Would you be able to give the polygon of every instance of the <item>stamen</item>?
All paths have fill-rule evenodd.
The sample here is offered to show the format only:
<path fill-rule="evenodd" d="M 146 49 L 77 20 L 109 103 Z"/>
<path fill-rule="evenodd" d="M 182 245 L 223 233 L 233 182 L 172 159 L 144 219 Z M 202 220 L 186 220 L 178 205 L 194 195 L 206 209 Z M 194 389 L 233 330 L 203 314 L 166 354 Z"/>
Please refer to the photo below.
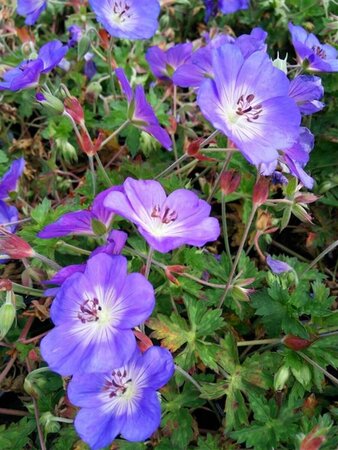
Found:
<path fill-rule="evenodd" d="M 122 0 L 116 0 L 113 5 L 113 12 L 116 17 L 120 23 L 122 23 L 129 19 L 131 15 L 132 14 L 128 13 L 130 9 L 130 6 L 126 1 Z"/>
<path fill-rule="evenodd" d="M 109 398 L 119 397 L 123 395 L 127 390 L 129 385 L 132 381 L 132 379 L 127 377 L 127 372 L 125 368 L 121 374 L 121 370 L 114 370 L 111 375 L 111 379 L 107 380 L 103 388 L 103 391 L 109 392 Z"/>
<path fill-rule="evenodd" d="M 99 313 L 102 309 L 97 298 L 94 298 L 90 300 L 89 299 L 84 302 L 80 307 L 80 312 L 78 313 L 78 317 L 82 323 L 95 322 L 99 320 Z"/>
<path fill-rule="evenodd" d="M 151 213 L 151 217 L 154 218 L 160 219 L 163 224 L 168 224 L 175 221 L 177 219 L 178 215 L 176 211 L 166 207 L 163 214 L 161 213 L 161 209 L 159 205 L 156 205 L 153 209 Z"/>
<path fill-rule="evenodd" d="M 315 53 L 318 56 L 323 59 L 326 59 L 326 53 L 323 48 L 322 48 L 319 46 L 313 46 L 312 49 Z"/>
<path fill-rule="evenodd" d="M 263 110 L 261 104 L 258 104 L 253 106 L 252 103 L 255 99 L 255 95 L 253 94 L 248 94 L 245 99 L 243 94 L 240 96 L 237 102 L 238 108 L 237 106 L 236 114 L 240 116 L 245 116 L 248 122 L 251 122 L 258 119 Z"/>

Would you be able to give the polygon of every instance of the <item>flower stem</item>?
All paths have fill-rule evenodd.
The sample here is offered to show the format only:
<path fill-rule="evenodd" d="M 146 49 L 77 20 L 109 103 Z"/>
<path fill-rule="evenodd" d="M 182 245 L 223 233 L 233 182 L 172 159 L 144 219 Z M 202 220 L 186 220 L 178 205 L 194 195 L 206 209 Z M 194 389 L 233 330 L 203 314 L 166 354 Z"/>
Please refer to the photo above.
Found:
<path fill-rule="evenodd" d="M 98 154 L 99 153 L 95 153 L 95 156 L 94 154 L 97 163 L 104 177 L 107 187 L 111 187 L 113 184 L 110 179 L 106 171 Z"/>
<path fill-rule="evenodd" d="M 219 185 L 223 172 L 225 171 L 229 164 L 231 160 L 232 156 L 232 152 L 230 152 L 227 156 L 224 162 L 221 170 L 218 176 L 217 177 L 213 187 L 207 199 L 208 204 L 209 203 L 214 195 Z"/>
<path fill-rule="evenodd" d="M 221 308 L 225 300 L 232 283 L 235 272 L 240 259 L 241 254 L 243 250 L 250 228 L 256 213 L 257 207 L 258 206 L 254 204 L 245 229 L 234 261 L 232 267 L 226 287 L 219 303 L 218 308 Z"/>
<path fill-rule="evenodd" d="M 325 369 L 318 364 L 309 357 L 304 353 L 300 351 L 297 353 L 310 364 L 314 367 L 318 369 L 320 371 L 336 385 L 338 386 L 338 379 L 336 378 Z"/>
<path fill-rule="evenodd" d="M 154 178 L 156 180 L 168 174 L 174 169 L 182 162 L 189 157 L 188 156 L 185 152 L 180 158 L 179 158 L 172 164 L 163 171 L 158 175 Z"/>
<path fill-rule="evenodd" d="M 152 261 L 152 259 L 154 251 L 152 248 L 153 247 L 149 247 L 146 263 L 146 266 L 144 275 L 147 280 L 149 277 Z"/>
<path fill-rule="evenodd" d="M 232 261 L 232 257 L 230 249 L 228 234 L 227 220 L 226 211 L 226 205 L 225 196 L 223 192 L 222 191 L 221 202 L 222 222 L 223 236 L 226 253 L 230 261 Z"/>
<path fill-rule="evenodd" d="M 121 132 L 130 122 L 130 120 L 128 119 L 120 125 L 115 131 L 102 142 L 99 148 L 100 151 L 108 142 L 109 142 Z"/>
<path fill-rule="evenodd" d="M 330 245 L 315 258 L 309 265 L 300 275 L 301 278 L 308 270 L 309 270 L 313 267 L 327 254 L 335 249 L 338 245 L 338 240 L 337 240 Z"/>
<path fill-rule="evenodd" d="M 23 286 L 19 284 L 12 282 L 13 291 L 16 293 L 21 294 L 33 295 L 37 297 L 43 297 L 45 296 L 43 291 L 29 287 Z"/>
<path fill-rule="evenodd" d="M 56 245 L 58 247 L 63 247 L 72 250 L 74 253 L 84 255 L 90 255 L 91 253 L 91 252 L 80 248 L 73 245 L 67 243 L 63 241 L 58 241 Z"/>
<path fill-rule="evenodd" d="M 114 42 L 113 38 L 110 37 L 110 42 L 109 46 L 107 50 L 107 58 L 108 68 L 110 80 L 110 84 L 112 92 L 114 96 L 116 95 L 114 81 L 114 76 L 112 66 L 112 53 Z"/>
<path fill-rule="evenodd" d="M 36 252 L 34 252 L 34 256 L 42 262 L 48 265 L 55 270 L 58 271 L 63 268 L 60 265 L 46 257 L 46 256 L 40 254 Z"/>
<path fill-rule="evenodd" d="M 273 338 L 271 339 L 254 340 L 248 341 L 238 341 L 237 344 L 238 347 L 245 346 L 261 345 L 268 344 L 278 344 L 282 342 L 283 341 L 279 338 Z"/>
<path fill-rule="evenodd" d="M 88 158 L 91 175 L 92 179 L 93 189 L 93 195 L 95 198 L 96 192 L 96 176 L 94 164 L 93 160 L 93 156 L 92 155 L 88 155 Z"/>

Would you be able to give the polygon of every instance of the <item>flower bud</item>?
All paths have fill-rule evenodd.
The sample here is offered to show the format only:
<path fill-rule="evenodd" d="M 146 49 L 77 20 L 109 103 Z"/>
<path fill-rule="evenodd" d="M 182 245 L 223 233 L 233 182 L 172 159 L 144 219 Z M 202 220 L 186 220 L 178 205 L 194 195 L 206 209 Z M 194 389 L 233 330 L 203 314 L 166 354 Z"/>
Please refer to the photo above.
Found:
<path fill-rule="evenodd" d="M 16 259 L 29 258 L 34 256 L 34 251 L 28 243 L 16 235 L 11 233 L 7 231 L 2 227 L 0 230 L 0 258 L 7 258 Z"/>
<path fill-rule="evenodd" d="M 0 338 L 1 340 L 5 337 L 12 326 L 14 322 L 16 317 L 15 298 L 13 291 L 7 291 L 6 296 L 6 300 L 4 304 L 0 308 Z"/>
<path fill-rule="evenodd" d="M 50 433 L 56 433 L 60 430 L 61 426 L 59 422 L 57 417 L 52 415 L 50 412 L 46 412 L 41 415 L 40 420 L 40 421 L 44 428 L 45 434 L 46 435 Z"/>
<path fill-rule="evenodd" d="M 319 450 L 322 445 L 326 440 L 326 437 L 321 433 L 329 431 L 326 429 L 320 430 L 318 426 L 317 426 L 313 428 L 313 429 L 309 434 L 305 436 L 301 442 L 300 446 L 300 450 Z"/>
<path fill-rule="evenodd" d="M 0 279 L 0 291 L 11 291 L 12 289 L 12 282 L 8 279 Z"/>
<path fill-rule="evenodd" d="M 268 199 L 269 193 L 269 183 L 268 179 L 262 176 L 260 176 L 260 177 L 256 183 L 253 190 L 253 201 L 254 205 L 259 206 L 263 205 L 266 201 Z"/>
<path fill-rule="evenodd" d="M 102 87 L 100 83 L 96 82 L 92 82 L 87 86 L 85 96 L 86 94 L 86 100 L 90 103 L 92 104 L 96 102 L 99 96 L 102 92 Z"/>
<path fill-rule="evenodd" d="M 75 148 L 67 139 L 63 138 L 57 138 L 55 141 L 56 147 L 61 151 L 62 155 L 68 164 L 72 162 L 77 161 L 77 152 Z"/>
<path fill-rule="evenodd" d="M 80 40 L 78 44 L 78 60 L 81 60 L 88 51 L 89 51 L 91 42 L 90 38 L 88 36 L 84 35 Z"/>
<path fill-rule="evenodd" d="M 84 123 L 84 112 L 82 107 L 78 100 L 75 97 L 71 96 L 73 97 L 67 97 L 64 101 L 64 106 L 67 113 L 72 117 L 75 122 L 75 123 L 80 124 L 80 125 Z"/>
<path fill-rule="evenodd" d="M 239 185 L 241 180 L 241 176 L 238 172 L 233 169 L 232 169 L 222 173 L 220 184 L 222 191 L 224 195 L 228 195 L 236 191 Z"/>
<path fill-rule="evenodd" d="M 285 366 L 281 366 L 277 372 L 274 377 L 274 387 L 275 391 L 279 391 L 283 389 L 286 383 L 289 378 L 290 374 L 290 370 L 289 368 Z"/>
<path fill-rule="evenodd" d="M 305 339 L 292 335 L 287 335 L 282 339 L 282 343 L 287 347 L 295 351 L 297 351 L 305 349 L 309 347 L 315 341 Z"/>
<path fill-rule="evenodd" d="M 59 99 L 48 92 L 46 91 L 42 91 L 44 92 L 38 92 L 35 97 L 36 99 L 39 103 L 46 111 L 48 113 L 52 115 L 62 115 L 64 112 L 64 107 L 63 103 Z"/>

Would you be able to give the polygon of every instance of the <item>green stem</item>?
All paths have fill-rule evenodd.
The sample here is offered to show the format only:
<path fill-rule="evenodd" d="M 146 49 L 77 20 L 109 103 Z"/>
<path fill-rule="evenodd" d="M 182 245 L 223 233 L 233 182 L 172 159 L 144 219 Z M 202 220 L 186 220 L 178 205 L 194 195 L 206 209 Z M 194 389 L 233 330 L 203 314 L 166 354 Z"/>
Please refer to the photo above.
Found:
<path fill-rule="evenodd" d="M 92 179 L 93 189 L 93 195 L 95 198 L 96 192 L 96 176 L 94 164 L 93 160 L 93 156 L 92 155 L 88 155 L 88 158 L 91 175 Z"/>
<path fill-rule="evenodd" d="M 152 248 L 153 247 L 149 247 L 146 263 L 146 266 L 144 275 L 147 280 L 149 277 L 152 261 L 152 259 L 154 251 Z"/>
<path fill-rule="evenodd" d="M 181 157 L 176 160 L 176 161 L 155 177 L 155 181 L 156 180 L 168 174 L 174 169 L 182 162 L 188 158 L 188 156 L 185 152 Z"/>
<path fill-rule="evenodd" d="M 274 338 L 270 339 L 255 340 L 245 341 L 238 341 L 237 344 L 238 347 L 245 346 L 261 345 L 268 344 L 279 344 L 283 341 L 279 338 Z"/>
<path fill-rule="evenodd" d="M 227 222 L 226 209 L 226 205 L 225 196 L 223 192 L 222 191 L 221 202 L 222 221 L 222 225 L 224 242 L 226 253 L 230 261 L 232 261 L 232 257 L 229 243 L 228 232 Z"/>
<path fill-rule="evenodd" d="M 82 255 L 90 255 L 91 253 L 91 252 L 80 248 L 73 245 L 67 243 L 63 241 L 58 241 L 56 245 L 58 247 L 64 247 L 64 248 L 72 250 L 74 253 Z"/>
<path fill-rule="evenodd" d="M 63 268 L 61 266 L 55 262 L 51 260 L 45 256 L 40 254 L 36 252 L 35 251 L 33 256 L 38 259 L 42 262 L 48 265 L 55 270 L 58 271 Z"/>
<path fill-rule="evenodd" d="M 219 303 L 218 309 L 219 308 L 221 308 L 225 300 L 234 278 L 235 272 L 240 259 L 241 254 L 243 250 L 250 228 L 256 213 L 257 207 L 258 206 L 254 204 L 250 215 L 243 235 L 234 261 L 232 267 L 226 287 Z"/>
<path fill-rule="evenodd" d="M 102 142 L 99 148 L 100 151 L 108 142 L 109 142 L 121 132 L 130 122 L 130 120 L 128 119 L 119 126 L 115 131 Z"/>
<path fill-rule="evenodd" d="M 300 278 L 309 270 L 313 267 L 327 254 L 335 249 L 338 245 L 338 240 L 337 240 L 330 245 L 315 258 L 304 271 L 300 274 Z"/>
<path fill-rule="evenodd" d="M 39 297 L 43 297 L 45 296 L 43 291 L 29 287 L 23 286 L 19 284 L 12 282 L 12 286 L 15 293 L 22 294 L 33 295 Z"/>
<path fill-rule="evenodd" d="M 107 50 L 107 56 L 108 68 L 109 72 L 111 89 L 114 96 L 115 97 L 116 95 L 114 81 L 114 76 L 112 66 L 112 53 L 114 42 L 113 38 L 110 38 L 110 44 L 108 49 Z"/>
<path fill-rule="evenodd" d="M 98 154 L 99 153 L 95 153 L 95 156 L 94 154 L 97 163 L 102 173 L 106 183 L 107 187 L 109 188 L 114 185 L 113 184 L 110 179 L 106 171 Z"/>
<path fill-rule="evenodd" d="M 314 361 L 304 353 L 300 351 L 297 353 L 305 360 L 314 367 L 318 369 L 320 371 L 336 385 L 338 386 L 338 379 L 336 378 L 325 369 L 319 365 L 319 364 Z"/>

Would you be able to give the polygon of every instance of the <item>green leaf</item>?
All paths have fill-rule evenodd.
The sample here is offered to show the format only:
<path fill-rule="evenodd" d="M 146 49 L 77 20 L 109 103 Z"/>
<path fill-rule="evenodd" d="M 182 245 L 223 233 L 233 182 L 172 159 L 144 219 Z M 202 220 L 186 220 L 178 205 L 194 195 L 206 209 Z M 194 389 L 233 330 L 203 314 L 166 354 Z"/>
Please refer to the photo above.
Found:
<path fill-rule="evenodd" d="M 187 342 L 193 338 L 190 332 L 186 321 L 178 315 L 173 313 L 169 318 L 159 313 L 157 320 L 156 318 L 151 318 L 148 320 L 147 325 L 150 329 L 154 330 L 151 336 L 162 341 L 162 345 L 169 349 L 170 351 L 174 352 Z"/>

